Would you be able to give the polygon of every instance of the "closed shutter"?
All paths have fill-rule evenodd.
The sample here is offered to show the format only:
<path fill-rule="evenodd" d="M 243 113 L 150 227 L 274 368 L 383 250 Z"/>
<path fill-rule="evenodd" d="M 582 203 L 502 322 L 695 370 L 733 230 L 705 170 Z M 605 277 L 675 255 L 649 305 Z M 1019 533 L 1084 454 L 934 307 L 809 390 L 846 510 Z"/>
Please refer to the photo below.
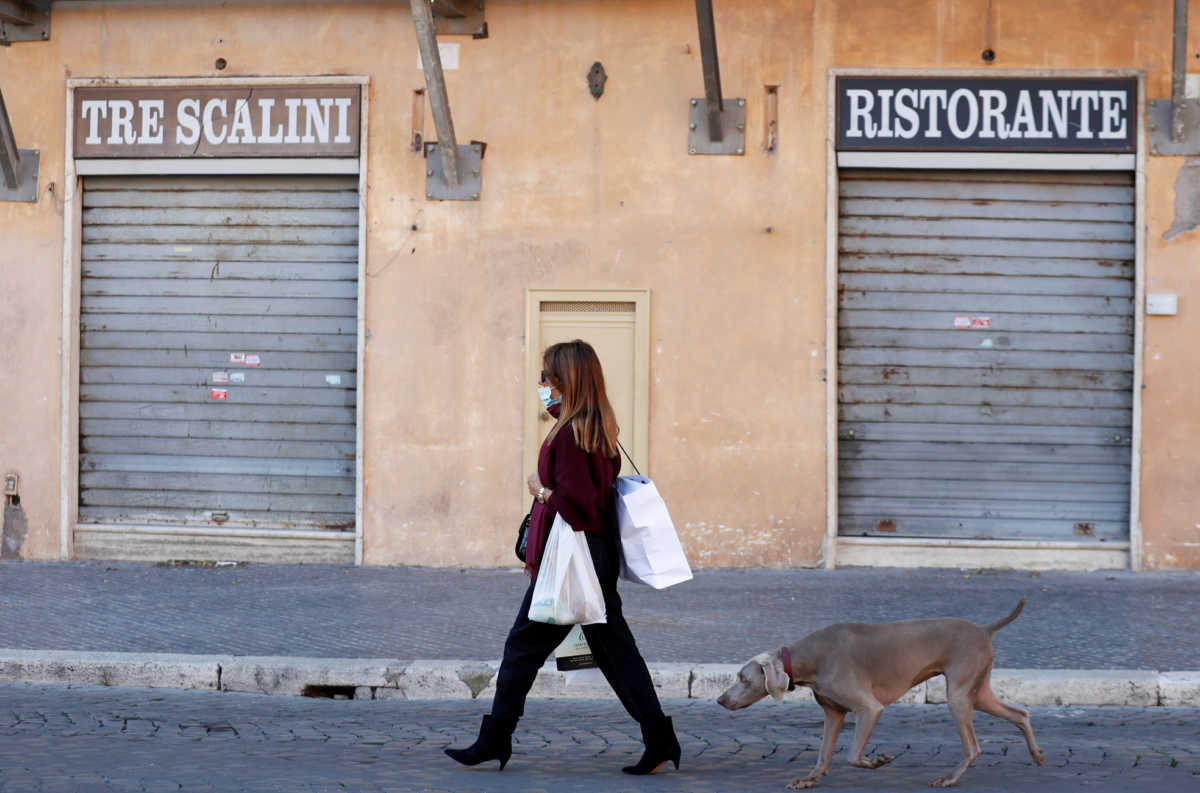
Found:
<path fill-rule="evenodd" d="M 840 179 L 839 315 L 839 533 L 844 535 L 1039 540 L 1128 540 L 1134 326 L 1134 188 L 1130 174 L 878 172 L 842 172 Z"/>
<path fill-rule="evenodd" d="M 153 178 L 88 178 L 84 184 L 82 246 L 79 521 L 83 523 L 327 529 L 353 530 L 355 517 L 358 212 L 357 177 Z"/>

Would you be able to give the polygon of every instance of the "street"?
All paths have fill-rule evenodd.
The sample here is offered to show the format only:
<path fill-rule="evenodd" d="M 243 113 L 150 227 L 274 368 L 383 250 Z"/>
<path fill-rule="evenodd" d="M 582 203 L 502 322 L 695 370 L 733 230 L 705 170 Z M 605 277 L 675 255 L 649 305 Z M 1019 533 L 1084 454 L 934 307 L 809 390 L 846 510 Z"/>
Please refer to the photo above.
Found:
<path fill-rule="evenodd" d="M 640 757 L 639 730 L 615 702 L 588 700 L 531 701 L 517 732 L 512 760 L 502 774 L 494 762 L 474 769 L 457 766 L 440 750 L 471 742 L 488 701 L 340 700 L 155 689 L 0 685 L 0 793 L 135 791 L 260 791 L 505 792 L 628 791 L 681 792 L 784 791 L 789 780 L 810 770 L 820 740 L 821 714 L 816 705 L 761 703 L 735 714 L 701 700 L 670 700 L 663 707 L 673 717 L 683 749 L 682 766 L 648 778 L 627 777 L 618 769 Z M 1033 766 L 1018 730 L 983 713 L 974 718 L 983 753 L 960 782 L 960 790 L 982 792 L 1099 790 L 1105 793 L 1196 790 L 1200 784 L 1200 713 L 1193 708 L 1032 708 L 1033 727 L 1048 760 L 1043 768 Z M 817 789 L 846 791 L 921 790 L 956 763 L 961 748 L 945 707 L 895 705 L 884 711 L 869 750 L 898 756 L 892 763 L 872 771 L 850 767 L 845 760 L 854 727 L 848 719 L 829 775 Z"/>

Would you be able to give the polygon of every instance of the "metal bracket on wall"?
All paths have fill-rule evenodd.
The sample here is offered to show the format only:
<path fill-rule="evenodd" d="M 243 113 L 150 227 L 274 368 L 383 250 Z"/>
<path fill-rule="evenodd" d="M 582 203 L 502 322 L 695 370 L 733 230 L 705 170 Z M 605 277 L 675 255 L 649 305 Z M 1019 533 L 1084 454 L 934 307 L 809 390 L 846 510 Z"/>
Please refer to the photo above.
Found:
<path fill-rule="evenodd" d="M 705 98 L 694 98 L 690 100 L 688 145 L 690 155 L 745 155 L 745 136 L 746 102 L 745 98 L 725 99 L 719 115 L 722 135 L 720 140 L 712 140 L 710 130 L 710 116 Z"/>
<path fill-rule="evenodd" d="M 440 35 L 469 35 L 476 39 L 488 38 L 488 27 L 484 15 L 484 0 L 431 0 L 431 7 L 435 32 Z"/>
<path fill-rule="evenodd" d="M 13 42 L 41 41 L 50 39 L 50 0 L 0 0 L 0 46 L 8 46 Z"/>
<path fill-rule="evenodd" d="M 431 200 L 443 200 L 476 201 L 480 199 L 482 183 L 482 161 L 487 145 L 479 141 L 473 141 L 468 145 L 458 145 L 459 173 L 459 183 L 454 186 L 448 184 L 444 169 L 441 149 L 438 141 L 425 142 L 424 148 L 426 168 L 426 199 Z"/>
<path fill-rule="evenodd" d="M 18 149 L 1 90 L 0 90 L 0 201 L 35 202 L 37 197 L 38 176 L 40 163 L 40 151 L 30 149 Z"/>
<path fill-rule="evenodd" d="M 1184 127 L 1182 141 L 1173 141 L 1172 124 L 1174 117 L 1171 98 L 1149 100 L 1148 116 L 1149 132 L 1148 139 L 1151 155 L 1200 155 L 1200 99 L 1185 99 L 1182 106 Z"/>

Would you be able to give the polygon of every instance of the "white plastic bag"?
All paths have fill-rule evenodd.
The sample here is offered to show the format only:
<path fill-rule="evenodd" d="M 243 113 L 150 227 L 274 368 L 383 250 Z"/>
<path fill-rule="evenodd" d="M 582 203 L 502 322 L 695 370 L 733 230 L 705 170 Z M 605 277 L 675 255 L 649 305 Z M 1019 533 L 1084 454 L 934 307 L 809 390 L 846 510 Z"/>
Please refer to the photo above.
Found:
<path fill-rule="evenodd" d="M 606 613 L 602 591 L 585 537 L 556 515 L 548 537 L 535 584 L 528 616 L 529 620 L 551 624 L 589 624 L 606 622 Z"/>
<path fill-rule="evenodd" d="M 666 506 L 655 485 L 648 477 L 638 476 L 619 476 L 616 482 L 618 518 L 622 550 L 622 562 L 621 577 L 632 582 L 645 584 L 659 590 L 693 578 L 692 573 Z"/>

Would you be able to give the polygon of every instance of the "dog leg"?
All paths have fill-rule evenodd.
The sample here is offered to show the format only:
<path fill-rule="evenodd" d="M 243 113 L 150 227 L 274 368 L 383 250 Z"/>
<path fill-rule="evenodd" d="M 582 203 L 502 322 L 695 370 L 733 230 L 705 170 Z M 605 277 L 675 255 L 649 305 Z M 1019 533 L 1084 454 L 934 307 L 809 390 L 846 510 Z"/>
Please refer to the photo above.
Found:
<path fill-rule="evenodd" d="M 850 763 L 857 767 L 872 769 L 877 768 L 895 759 L 892 755 L 880 754 L 868 759 L 864 756 L 867 744 L 880 716 L 885 707 L 877 702 L 873 702 L 854 711 L 856 717 L 855 740 Z"/>
<path fill-rule="evenodd" d="M 821 704 L 824 711 L 824 724 L 822 740 L 818 755 L 817 762 L 807 777 L 797 777 L 790 782 L 787 787 L 794 790 L 808 788 L 814 786 L 822 776 L 827 774 L 845 716 L 847 711 Z"/>
<path fill-rule="evenodd" d="M 1007 704 L 1000 700 L 990 688 L 989 684 L 985 682 L 978 692 L 975 708 L 981 711 L 1006 720 L 1017 726 L 1023 733 L 1031 756 L 1037 766 L 1042 766 L 1045 758 L 1043 750 L 1037 745 L 1029 717 L 1028 711 Z"/>
<path fill-rule="evenodd" d="M 955 785 L 960 777 L 981 753 L 973 727 L 973 704 L 966 691 L 951 691 L 948 697 L 950 710 L 962 743 L 963 756 L 958 766 L 947 776 L 934 779 L 930 784 L 935 787 L 949 787 Z"/>

